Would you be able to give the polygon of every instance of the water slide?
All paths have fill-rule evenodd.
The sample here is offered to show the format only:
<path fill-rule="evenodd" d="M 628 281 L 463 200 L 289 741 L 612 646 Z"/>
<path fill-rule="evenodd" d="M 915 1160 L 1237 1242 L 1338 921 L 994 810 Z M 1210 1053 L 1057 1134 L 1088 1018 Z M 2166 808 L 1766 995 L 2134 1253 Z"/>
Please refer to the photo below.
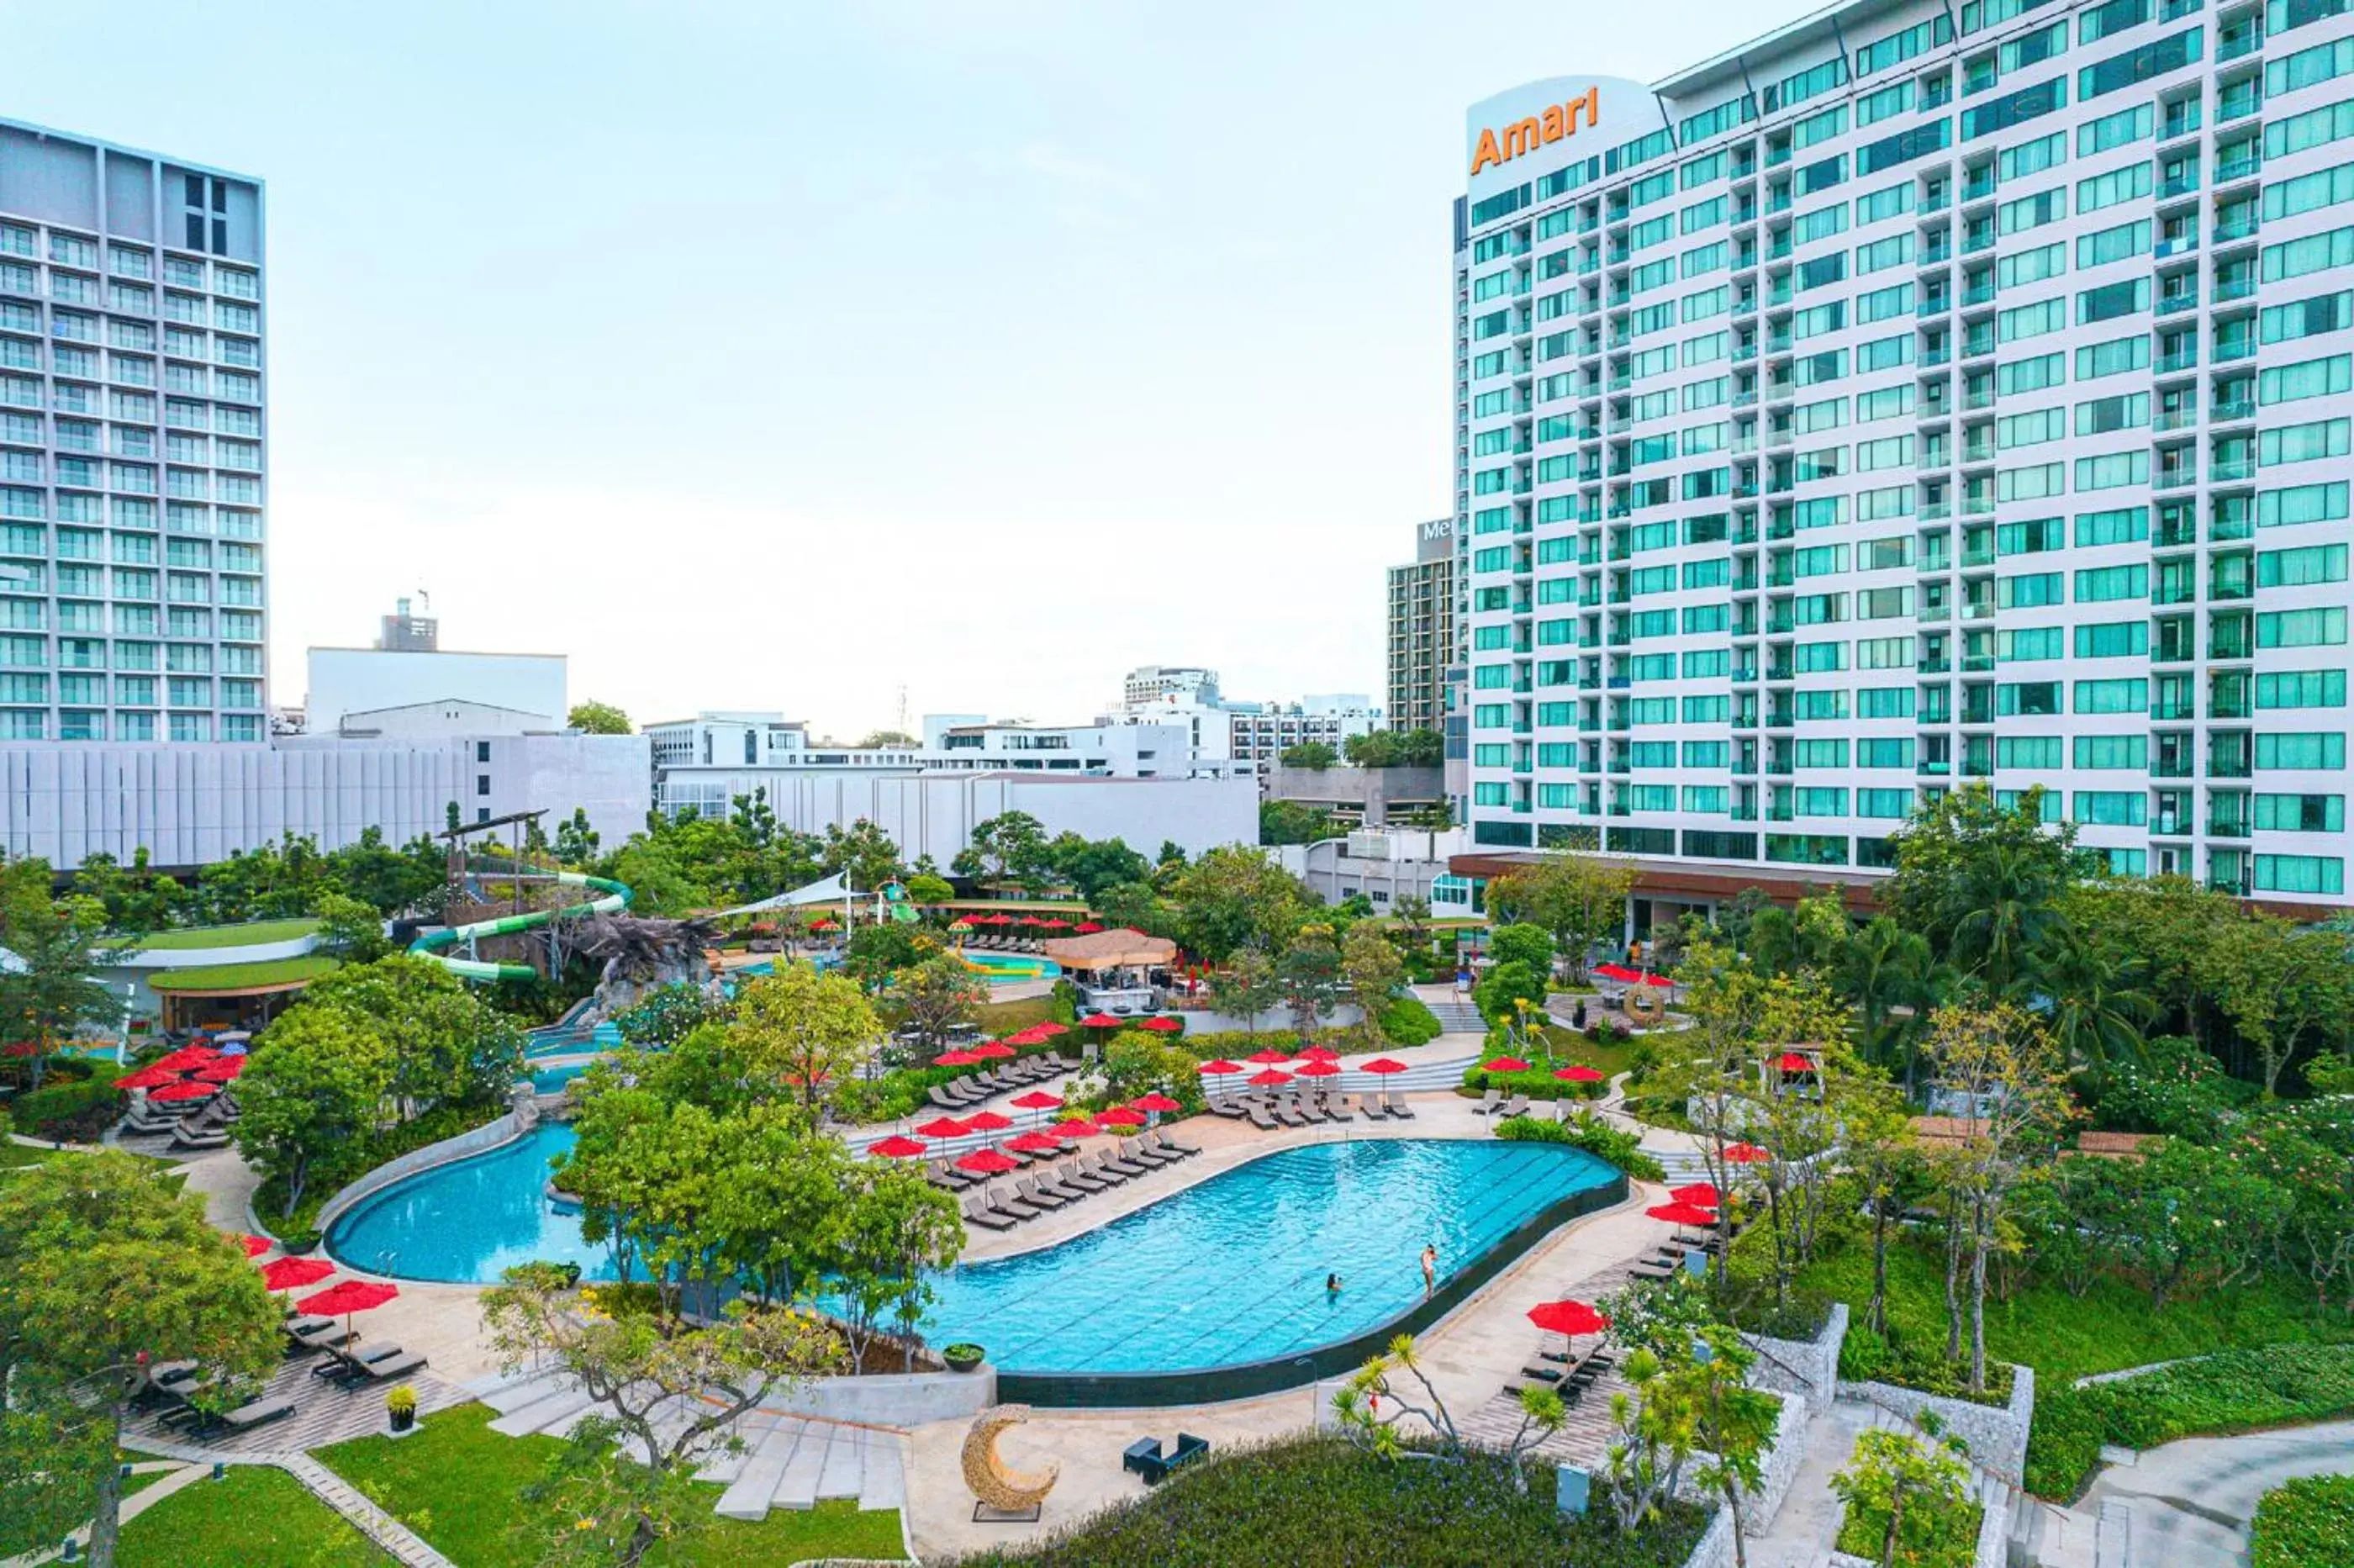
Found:
<path fill-rule="evenodd" d="M 537 972 L 526 965 L 497 963 L 452 956 L 443 951 L 481 938 L 515 934 L 545 927 L 557 920 L 625 909 L 633 897 L 632 890 L 620 883 L 570 872 L 557 872 L 553 878 L 558 885 L 593 890 L 601 895 L 591 900 L 550 910 L 538 910 L 423 934 L 412 943 L 409 953 L 433 959 L 455 976 L 470 980 L 527 980 Z"/>

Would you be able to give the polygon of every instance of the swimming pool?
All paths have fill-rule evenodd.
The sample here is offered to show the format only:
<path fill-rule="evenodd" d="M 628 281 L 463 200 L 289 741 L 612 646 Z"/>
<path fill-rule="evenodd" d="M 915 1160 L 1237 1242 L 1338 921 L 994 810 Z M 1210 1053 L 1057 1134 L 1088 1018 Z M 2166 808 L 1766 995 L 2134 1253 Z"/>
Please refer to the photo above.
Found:
<path fill-rule="evenodd" d="M 1557 1145 L 1495 1140 L 1366 1139 L 1285 1149 L 1221 1173 L 1066 1242 L 1004 1259 L 962 1265 L 938 1277 L 921 1327 L 929 1342 L 979 1341 L 1000 1370 L 1007 1397 L 1048 1404 L 1136 1404 L 1224 1397 L 1295 1384 L 1352 1366 L 1365 1351 L 1357 1342 L 1430 1321 L 1557 1223 L 1622 1195 L 1621 1173 L 1591 1154 Z M 505 1266 L 533 1259 L 578 1263 L 586 1278 L 613 1278 L 609 1253 L 582 1242 L 578 1220 L 543 1195 L 550 1163 L 573 1145 L 569 1126 L 546 1122 L 514 1144 L 402 1180 L 337 1219 L 326 1239 L 330 1253 L 356 1266 L 407 1279 L 493 1283 Z M 1437 1298 L 1426 1303 L 1417 1257 L 1426 1242 L 1437 1248 Z M 1324 1289 L 1331 1273 L 1343 1278 L 1339 1293 Z"/>
<path fill-rule="evenodd" d="M 578 1263 L 588 1279 L 615 1278 L 607 1249 L 583 1241 L 578 1213 L 561 1213 L 543 1195 L 552 1161 L 570 1150 L 576 1137 L 568 1124 L 544 1121 L 523 1138 L 488 1152 L 417 1173 L 363 1201 L 336 1219 L 325 1238 L 329 1254 L 357 1267 L 406 1279 L 462 1283 L 495 1283 L 505 1267 L 535 1260 Z"/>

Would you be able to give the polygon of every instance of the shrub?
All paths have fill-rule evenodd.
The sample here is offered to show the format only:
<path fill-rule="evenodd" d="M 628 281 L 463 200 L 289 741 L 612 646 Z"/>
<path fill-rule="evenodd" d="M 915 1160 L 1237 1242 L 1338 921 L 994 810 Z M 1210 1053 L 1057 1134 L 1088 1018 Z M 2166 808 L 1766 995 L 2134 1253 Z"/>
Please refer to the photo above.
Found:
<path fill-rule="evenodd" d="M 1527 1071 L 1512 1073 L 1490 1073 L 1477 1065 L 1466 1070 L 1461 1085 L 1467 1090 L 1478 1095 L 1491 1087 L 1504 1091 L 1507 1095 L 1522 1094 L 1534 1100 L 1554 1100 L 1565 1097 L 1593 1099 L 1602 1098 L 1607 1091 L 1607 1082 L 1580 1083 L 1563 1080 L 1553 1076 L 1554 1068 L 1534 1064 Z M 1490 1049 L 1502 1050 L 1511 1047 L 1494 1044 Z"/>
<path fill-rule="evenodd" d="M 1657 1160 L 1639 1150 L 1639 1135 L 1620 1129 L 1588 1113 L 1580 1113 L 1569 1123 L 1527 1117 L 1507 1118 L 1496 1124 L 1496 1136 L 1508 1140 L 1540 1141 L 1566 1144 L 1592 1153 L 1639 1181 L 1664 1181 L 1666 1173 Z"/>
<path fill-rule="evenodd" d="M 390 1390 L 386 1396 L 386 1405 L 388 1413 L 396 1415 L 415 1414 L 418 1403 L 418 1396 L 414 1388 L 404 1383 Z"/>
<path fill-rule="evenodd" d="M 1417 998 L 1410 994 L 1402 994 L 1393 998 L 1382 1012 L 1380 1022 L 1383 1035 L 1392 1044 L 1401 1047 L 1418 1046 L 1437 1038 L 1444 1030 L 1431 1010 Z"/>
<path fill-rule="evenodd" d="M 2253 1520 L 2252 1568 L 2303 1568 L 2324 1563 L 2354 1563 L 2354 1475 L 2301 1478 L 2266 1493 Z"/>
<path fill-rule="evenodd" d="M 120 1115 L 123 1096 L 108 1079 L 87 1078 L 53 1082 L 14 1101 L 12 1116 L 17 1132 L 58 1140 L 92 1141 Z"/>
<path fill-rule="evenodd" d="M 2025 1467 L 2028 1489 L 2046 1498 L 2072 1499 L 2090 1478 L 2104 1443 L 2142 1449 L 2189 1436 L 2220 1434 L 2285 1424 L 2318 1422 L 2354 1414 L 2354 1346 L 2276 1345 L 2261 1349 L 2233 1350 L 2127 1379 L 2081 1388 L 2040 1389 Z"/>
<path fill-rule="evenodd" d="M 2192 1040 L 2176 1035 L 2148 1039 L 2138 1060 L 2125 1056 L 2109 1068 L 2098 1092 L 2094 1122 L 2100 1129 L 2178 1134 L 2208 1142 L 2216 1137 L 2232 1110 L 2245 1104 L 2260 1092 L 2255 1086 L 2228 1076 L 2220 1062 Z"/>

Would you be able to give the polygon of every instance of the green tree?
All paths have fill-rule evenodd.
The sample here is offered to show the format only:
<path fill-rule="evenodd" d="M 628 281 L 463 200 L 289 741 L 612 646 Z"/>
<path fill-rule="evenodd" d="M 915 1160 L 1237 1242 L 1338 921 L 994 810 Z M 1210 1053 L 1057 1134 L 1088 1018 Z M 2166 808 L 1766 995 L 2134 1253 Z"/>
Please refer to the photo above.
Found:
<path fill-rule="evenodd" d="M 559 822 L 554 842 L 554 851 L 558 861 L 566 866 L 578 867 L 590 865 L 598 857 L 600 836 L 591 826 L 584 808 L 576 807 L 570 817 Z"/>
<path fill-rule="evenodd" d="M 587 700 L 572 705 L 567 715 L 567 727 L 590 735 L 627 735 L 632 733 L 633 726 L 628 715 L 618 706 L 595 700 Z"/>
<path fill-rule="evenodd" d="M 1906 928 L 1918 932 L 1960 972 L 1977 975 L 1991 993 L 2006 996 L 2031 970 L 2041 944 L 2065 916 L 2058 901 L 2078 874 L 2073 824 L 2048 827 L 2041 820 L 2041 788 L 2030 788 L 2012 807 L 1999 806 L 1986 787 L 1972 785 L 1925 802 L 1893 837 L 1896 869 L 1880 886 L 1882 904 Z"/>
<path fill-rule="evenodd" d="M 100 851 L 86 857 L 73 877 L 75 893 L 97 899 L 104 912 L 106 930 L 116 937 L 139 937 L 173 926 L 181 909 L 190 902 L 190 894 L 180 883 L 152 869 L 146 846 L 136 848 L 131 866 L 125 869 L 111 855 Z"/>
<path fill-rule="evenodd" d="M 854 1075 L 884 1030 L 857 984 L 841 975 L 821 974 L 805 964 L 788 964 L 746 986 L 738 995 L 735 1029 L 769 1076 L 796 1089 L 804 1105 L 813 1109 L 828 1092 L 825 1086 Z"/>
<path fill-rule="evenodd" d="M 392 1084 L 391 1053 L 381 1034 L 334 1008 L 296 1007 L 265 1029 L 237 1086 L 241 1115 L 230 1132 L 240 1152 L 265 1178 L 283 1184 L 282 1215 L 294 1213 L 315 1172 L 339 1173 L 354 1157 L 362 1157 Z"/>
<path fill-rule="evenodd" d="M 0 1344 L 27 1389 L 44 1392 L 55 1481 L 61 1491 L 89 1495 L 94 1518 L 89 1560 L 102 1568 L 114 1561 L 122 1484 L 113 1457 L 149 1367 L 174 1359 L 199 1360 L 219 1381 L 207 1396 L 214 1404 L 228 1401 L 275 1369 L 280 1358 L 280 1309 L 236 1244 L 207 1224 L 202 1199 L 182 1193 L 144 1162 L 111 1153 L 54 1157 L 0 1183 Z M 16 1550 L 14 1505 L 1 1510 L 0 1550 Z M 89 1425 L 78 1433 L 57 1402 L 62 1396 Z M 12 1440 L 38 1436 L 12 1425 Z"/>
<path fill-rule="evenodd" d="M 1291 1012 L 1296 1033 L 1303 1044 L 1311 1042 L 1336 1004 L 1343 984 L 1341 954 L 1327 927 L 1305 927 L 1277 962 L 1276 971 L 1285 1004 Z"/>
<path fill-rule="evenodd" d="M 835 1282 L 851 1328 L 850 1352 L 854 1373 L 864 1373 L 872 1340 L 882 1323 L 896 1322 L 901 1335 L 904 1371 L 912 1371 L 913 1327 L 932 1298 L 928 1277 L 955 1264 L 966 1238 L 956 1198 L 905 1166 L 862 1160 L 851 1162 L 847 1188 L 834 1228 L 827 1275 Z"/>
<path fill-rule="evenodd" d="M 1212 975 L 1209 983 L 1211 999 L 1222 1014 L 1241 1021 L 1247 1036 L 1255 1040 L 1257 1016 L 1283 1001 L 1284 990 L 1273 961 L 1257 948 L 1244 948 L 1234 953 L 1225 966 Z"/>
<path fill-rule="evenodd" d="M 1320 771 L 1329 769 L 1341 760 L 1340 753 L 1330 744 L 1320 741 L 1310 741 L 1295 744 L 1283 749 L 1278 758 L 1281 767 Z"/>
<path fill-rule="evenodd" d="M 335 1010 L 355 1028 L 371 1032 L 382 1042 L 390 1069 L 389 1093 L 395 1119 L 405 1121 L 440 1105 L 491 1105 L 502 1100 L 525 1066 L 526 1044 L 514 1020 L 486 1002 L 438 964 L 403 953 L 393 953 L 367 964 L 350 964 L 312 983 L 279 1022 L 305 1012 Z"/>
<path fill-rule="evenodd" d="M 1079 897 L 1091 902 L 1109 887 L 1143 883 L 1152 870 L 1142 855 L 1132 850 L 1119 837 L 1093 842 L 1070 832 L 1059 834 L 1046 847 L 1046 859 L 1055 875 L 1076 891 Z"/>
<path fill-rule="evenodd" d="M 1492 920 L 1529 921 L 1552 932 L 1557 951 L 1569 961 L 1572 981 L 1584 982 L 1588 950 L 1599 942 L 1617 940 L 1625 928 L 1628 901 L 1637 877 L 1632 863 L 1567 852 L 1513 871 L 1490 884 L 1488 906 Z"/>
<path fill-rule="evenodd" d="M 903 880 L 906 873 L 897 845 L 884 830 L 864 817 L 855 820 L 847 830 L 829 823 L 818 851 L 816 869 L 823 874 L 843 873 L 854 890 L 864 893 L 874 893 L 888 882 Z"/>
<path fill-rule="evenodd" d="M 1855 1011 L 1859 1046 L 1868 1058 L 1893 1068 L 1901 1064 L 1909 1092 L 1916 1060 L 1914 1041 L 1940 989 L 1937 967 L 1926 939 L 1883 913 L 1852 934 L 1843 944 L 1831 977 L 1835 990 Z"/>
<path fill-rule="evenodd" d="M 888 984 L 892 976 L 920 964 L 937 949 L 937 943 L 915 927 L 895 921 L 857 927 L 851 934 L 844 957 L 843 972 L 872 994 Z"/>
<path fill-rule="evenodd" d="M 945 1048 L 949 1035 L 960 1027 L 969 1025 L 990 997 L 987 984 L 955 956 L 937 954 L 896 973 L 884 1001 L 888 1012 L 900 1026 L 917 1032 L 918 1049 L 926 1062 Z"/>
<path fill-rule="evenodd" d="M 1352 765 L 1372 768 L 1404 767 L 1437 767 L 1443 762 L 1443 739 L 1436 730 L 1416 729 L 1408 730 L 1378 730 L 1345 737 L 1341 752 Z"/>
<path fill-rule="evenodd" d="M 388 949 L 380 917 L 372 906 L 355 898 L 331 890 L 322 892 L 313 899 L 312 914 L 321 921 L 320 946 L 323 950 L 348 962 L 366 963 L 384 956 Z"/>
<path fill-rule="evenodd" d="M 673 1330 L 645 1315 L 584 1315 L 555 1266 L 536 1263 L 510 1270 L 482 1298 L 483 1323 L 504 1371 L 513 1373 L 525 1366 L 561 1371 L 589 1401 L 593 1414 L 572 1429 L 563 1456 L 525 1499 L 539 1517 L 526 1526 L 544 1532 L 548 1561 L 610 1563 L 632 1568 L 659 1542 L 678 1548 L 709 1524 L 709 1499 L 691 1484 L 695 1469 L 728 1443 L 733 1424 L 762 1398 L 783 1401 L 801 1381 L 836 1367 L 840 1350 L 832 1330 L 813 1314 L 731 1303 L 726 1317 L 705 1328 Z M 627 1446 L 626 1459 L 612 1453 L 617 1438 Z"/>
<path fill-rule="evenodd" d="M 37 859 L 11 863 L 0 885 L 0 942 L 18 961 L 0 972 L 0 1018 L 10 1038 L 33 1043 L 32 1086 L 40 1087 L 48 1055 L 84 1027 L 111 1028 L 121 1024 L 126 1003 L 96 977 L 101 956 L 96 948 L 106 918 L 99 902 L 80 895 L 58 901 L 48 896 L 49 873 L 46 863 Z"/>
<path fill-rule="evenodd" d="M 1161 928 L 1169 923 L 1169 909 L 1150 883 L 1142 880 L 1115 885 L 1100 891 L 1088 901 L 1097 918 L 1108 927 L 1135 929 L 1150 935 L 1165 935 Z"/>
<path fill-rule="evenodd" d="M 1264 846 L 1307 844 L 1340 836 L 1342 832 L 1331 810 L 1289 800 L 1271 800 L 1261 802 L 1259 812 L 1259 842 Z"/>
<path fill-rule="evenodd" d="M 1473 989 L 1473 1001 L 1490 1026 L 1510 1023 L 1521 1017 L 1522 1001 L 1542 1009 L 1549 990 L 1544 974 L 1517 960 L 1490 965 Z"/>
<path fill-rule="evenodd" d="M 1496 963 L 1518 963 L 1538 975 L 1550 977 L 1556 950 L 1553 938 L 1544 927 L 1529 924 L 1507 924 L 1495 928 L 1489 938 L 1488 952 Z"/>
<path fill-rule="evenodd" d="M 918 873 L 908 877 L 906 888 L 908 897 L 918 906 L 932 908 L 946 905 L 955 898 L 955 889 L 949 882 L 935 874 Z"/>
<path fill-rule="evenodd" d="M 960 874 L 991 884 L 1042 887 L 1052 871 L 1044 825 L 1033 815 L 1019 810 L 1005 812 L 975 824 L 967 848 L 955 857 L 951 865 Z"/>
<path fill-rule="evenodd" d="M 1975 1560 L 1976 1542 L 1970 1522 L 1969 1477 L 1958 1443 L 1949 1439 L 1933 1450 L 1909 1433 L 1874 1426 L 1859 1434 L 1850 1466 L 1832 1476 L 1830 1487 L 1845 1506 L 1847 1521 L 1840 1532 L 1840 1547 L 1865 1546 L 1882 1568 L 1967 1568 Z"/>
<path fill-rule="evenodd" d="M 856 749 L 870 750 L 896 747 L 914 747 L 920 744 L 917 737 L 901 729 L 894 728 L 882 728 L 870 731 L 856 744 Z"/>
<path fill-rule="evenodd" d="M 1672 1374 L 1663 1393 L 1685 1406 L 1692 1438 L 1705 1458 L 1693 1476 L 1700 1487 L 1717 1490 L 1731 1517 L 1736 1565 L 1746 1568 L 1744 1497 L 1761 1489 L 1764 1455 L 1770 1446 L 1779 1414 L 1779 1402 L 1768 1393 L 1746 1386 L 1746 1376 L 1757 1355 L 1733 1326 L 1717 1324 L 1702 1330 L 1701 1340 L 1710 1352 Z"/>
<path fill-rule="evenodd" d="M 766 1104 L 748 1107 L 717 1124 L 718 1162 L 708 1171 L 708 1201 L 702 1210 L 700 1245 L 714 1276 L 744 1279 L 763 1305 L 788 1303 L 815 1285 L 822 1270 L 837 1266 L 846 1213 L 844 1194 L 855 1187 L 859 1166 L 838 1139 L 819 1135 L 797 1105 Z"/>
<path fill-rule="evenodd" d="M 1409 951 L 1427 956 L 1431 935 L 1432 908 L 1428 899 L 1417 895 L 1405 895 L 1394 900 L 1392 915 L 1400 942 Z"/>
<path fill-rule="evenodd" d="M 1284 951 L 1306 919 L 1310 902 L 1307 888 L 1295 877 L 1254 849 L 1228 846 L 1211 850 L 1174 876 L 1171 893 L 1177 908 L 1177 938 L 1188 950 L 1218 964 L 1244 945 L 1253 945 L 1271 952 Z"/>
<path fill-rule="evenodd" d="M 1404 963 L 1386 935 L 1369 924 L 1361 924 L 1350 929 L 1341 941 L 1341 973 L 1351 1000 L 1362 1012 L 1363 1034 L 1370 1044 L 1378 1045 L 1384 1039 L 1381 1017 L 1405 977 Z"/>

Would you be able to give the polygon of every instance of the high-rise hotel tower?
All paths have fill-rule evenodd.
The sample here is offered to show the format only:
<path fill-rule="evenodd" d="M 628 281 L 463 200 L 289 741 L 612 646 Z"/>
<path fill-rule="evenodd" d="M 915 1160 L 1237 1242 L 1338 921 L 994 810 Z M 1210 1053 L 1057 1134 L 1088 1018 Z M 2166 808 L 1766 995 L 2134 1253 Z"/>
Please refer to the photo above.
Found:
<path fill-rule="evenodd" d="M 263 199 L 260 181 L 76 135 L 0 120 L 0 742 L 263 742 L 267 737 L 264 677 L 264 463 Z"/>
<path fill-rule="evenodd" d="M 1759 869 L 1885 866 L 1891 832 L 1924 795 L 1979 782 L 2007 800 L 2032 786 L 2122 873 L 2182 873 L 2261 900 L 2345 904 L 2350 424 L 2354 424 L 2354 17 L 2346 0 L 1893 3 L 1855 0 L 1648 86 L 1582 75 L 1531 83 L 1472 108 L 1458 246 L 1458 509 L 1467 575 L 1473 838 L 1496 849 L 1578 846 Z"/>

